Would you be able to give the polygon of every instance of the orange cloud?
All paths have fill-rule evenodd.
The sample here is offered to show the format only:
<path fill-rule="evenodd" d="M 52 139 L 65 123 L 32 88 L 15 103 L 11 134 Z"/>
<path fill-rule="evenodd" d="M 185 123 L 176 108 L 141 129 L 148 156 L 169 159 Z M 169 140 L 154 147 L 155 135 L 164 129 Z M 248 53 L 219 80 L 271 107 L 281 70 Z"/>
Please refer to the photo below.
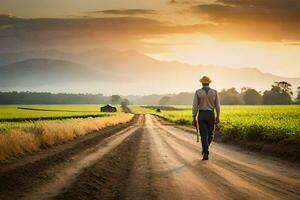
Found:
<path fill-rule="evenodd" d="M 220 38 L 236 40 L 251 40 L 274 41 L 300 41 L 300 1 L 296 0 L 223 0 L 219 0 L 215 3 L 211 4 L 203 4 L 191 7 L 191 10 L 201 18 L 205 18 L 213 23 L 217 24 L 219 28 L 214 32 L 210 33 Z"/>
<path fill-rule="evenodd" d="M 156 14 L 156 11 L 155 10 L 145 9 L 121 9 L 117 10 L 109 10 L 93 11 L 88 13 L 101 14 L 105 14 L 122 15 L 143 15 L 152 14 Z"/>
<path fill-rule="evenodd" d="M 73 47 L 78 46 L 82 48 L 86 46 L 97 45 L 101 44 L 101 46 L 109 45 L 122 46 L 122 45 L 129 46 L 135 45 L 138 46 L 142 44 L 141 40 L 162 35 L 177 34 L 183 34 L 207 30 L 210 29 L 210 25 L 173 25 L 152 19 L 137 17 L 116 17 L 94 18 L 65 18 L 59 19 L 51 18 L 29 19 L 8 16 L 3 14 L 0 18 L 0 27 L 7 27 L 4 29 L 0 29 L 0 43 L 4 45 L 0 45 L 0 51 L 6 51 L 10 49 L 43 47 L 44 48 L 55 48 L 56 45 Z"/>

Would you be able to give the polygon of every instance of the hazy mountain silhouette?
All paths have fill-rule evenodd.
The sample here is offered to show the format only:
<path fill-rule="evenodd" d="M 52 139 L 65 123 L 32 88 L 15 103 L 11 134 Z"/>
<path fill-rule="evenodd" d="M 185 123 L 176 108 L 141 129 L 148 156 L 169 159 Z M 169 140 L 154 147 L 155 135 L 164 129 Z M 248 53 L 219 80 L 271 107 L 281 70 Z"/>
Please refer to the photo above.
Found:
<path fill-rule="evenodd" d="M 170 62 L 157 60 L 135 51 L 120 51 L 104 48 L 102 49 L 96 49 L 80 53 L 68 53 L 51 50 L 47 51 L 0 54 L 0 89 L 8 90 L 16 87 L 22 89 L 35 90 L 35 86 L 39 86 L 40 89 L 54 91 L 64 91 L 64 83 L 73 83 L 74 87 L 65 88 L 65 92 L 85 92 L 102 91 L 105 93 L 129 93 L 134 94 L 157 93 L 164 93 L 184 91 L 192 91 L 199 86 L 198 79 L 205 74 L 211 76 L 214 81 L 214 85 L 217 89 L 233 87 L 239 88 L 244 86 L 253 87 L 262 90 L 269 88 L 274 81 L 286 80 L 296 86 L 300 85 L 300 78 L 288 78 L 276 76 L 269 73 L 264 73 L 254 68 L 226 68 L 213 66 L 195 65 L 184 64 L 179 62 Z"/>
<path fill-rule="evenodd" d="M 88 70 L 83 66 L 79 64 L 67 61 L 62 60 L 46 59 L 29 59 L 27 60 L 18 62 L 6 65 L 0 67 L 0 82 L 1 86 L 5 87 L 24 86 L 29 86 L 44 85 L 51 84 L 57 82 L 61 82 L 61 83 L 73 81 L 85 81 L 93 78 L 96 70 L 92 69 Z"/>

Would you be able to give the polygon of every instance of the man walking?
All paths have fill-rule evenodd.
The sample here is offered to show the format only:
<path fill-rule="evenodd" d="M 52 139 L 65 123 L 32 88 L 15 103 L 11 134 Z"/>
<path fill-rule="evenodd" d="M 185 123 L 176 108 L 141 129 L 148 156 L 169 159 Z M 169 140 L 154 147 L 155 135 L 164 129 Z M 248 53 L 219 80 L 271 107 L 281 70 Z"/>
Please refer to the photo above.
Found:
<path fill-rule="evenodd" d="M 215 125 L 215 123 L 219 123 L 220 119 L 220 103 L 218 94 L 216 90 L 210 88 L 209 85 L 212 82 L 210 78 L 204 75 L 200 80 L 203 87 L 195 92 L 195 96 L 194 96 L 192 113 L 193 117 L 193 126 L 197 126 L 197 113 L 198 115 L 198 125 L 200 132 L 202 147 L 203 160 L 208 160 L 209 150 L 210 143 L 212 142 Z M 215 115 L 214 110 L 216 110 L 216 118 Z"/>

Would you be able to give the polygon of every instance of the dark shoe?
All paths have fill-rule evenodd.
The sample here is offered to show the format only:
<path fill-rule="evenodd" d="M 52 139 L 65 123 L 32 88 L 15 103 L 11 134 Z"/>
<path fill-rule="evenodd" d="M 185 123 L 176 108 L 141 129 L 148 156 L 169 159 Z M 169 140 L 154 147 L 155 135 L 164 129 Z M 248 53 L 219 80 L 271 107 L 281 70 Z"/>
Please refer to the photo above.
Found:
<path fill-rule="evenodd" d="M 203 160 L 209 160 L 208 154 L 204 154 L 202 161 Z"/>

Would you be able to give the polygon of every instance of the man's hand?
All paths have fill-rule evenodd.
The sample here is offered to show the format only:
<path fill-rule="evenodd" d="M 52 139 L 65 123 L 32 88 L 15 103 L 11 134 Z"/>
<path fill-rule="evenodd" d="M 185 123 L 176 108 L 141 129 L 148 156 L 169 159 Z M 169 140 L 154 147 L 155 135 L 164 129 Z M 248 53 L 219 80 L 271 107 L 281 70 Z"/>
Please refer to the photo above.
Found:
<path fill-rule="evenodd" d="M 216 118 L 216 124 L 219 124 L 220 123 L 220 119 L 218 115 Z"/>
<path fill-rule="evenodd" d="M 193 118 L 192 125 L 195 127 L 197 127 L 197 122 L 196 118 Z"/>

